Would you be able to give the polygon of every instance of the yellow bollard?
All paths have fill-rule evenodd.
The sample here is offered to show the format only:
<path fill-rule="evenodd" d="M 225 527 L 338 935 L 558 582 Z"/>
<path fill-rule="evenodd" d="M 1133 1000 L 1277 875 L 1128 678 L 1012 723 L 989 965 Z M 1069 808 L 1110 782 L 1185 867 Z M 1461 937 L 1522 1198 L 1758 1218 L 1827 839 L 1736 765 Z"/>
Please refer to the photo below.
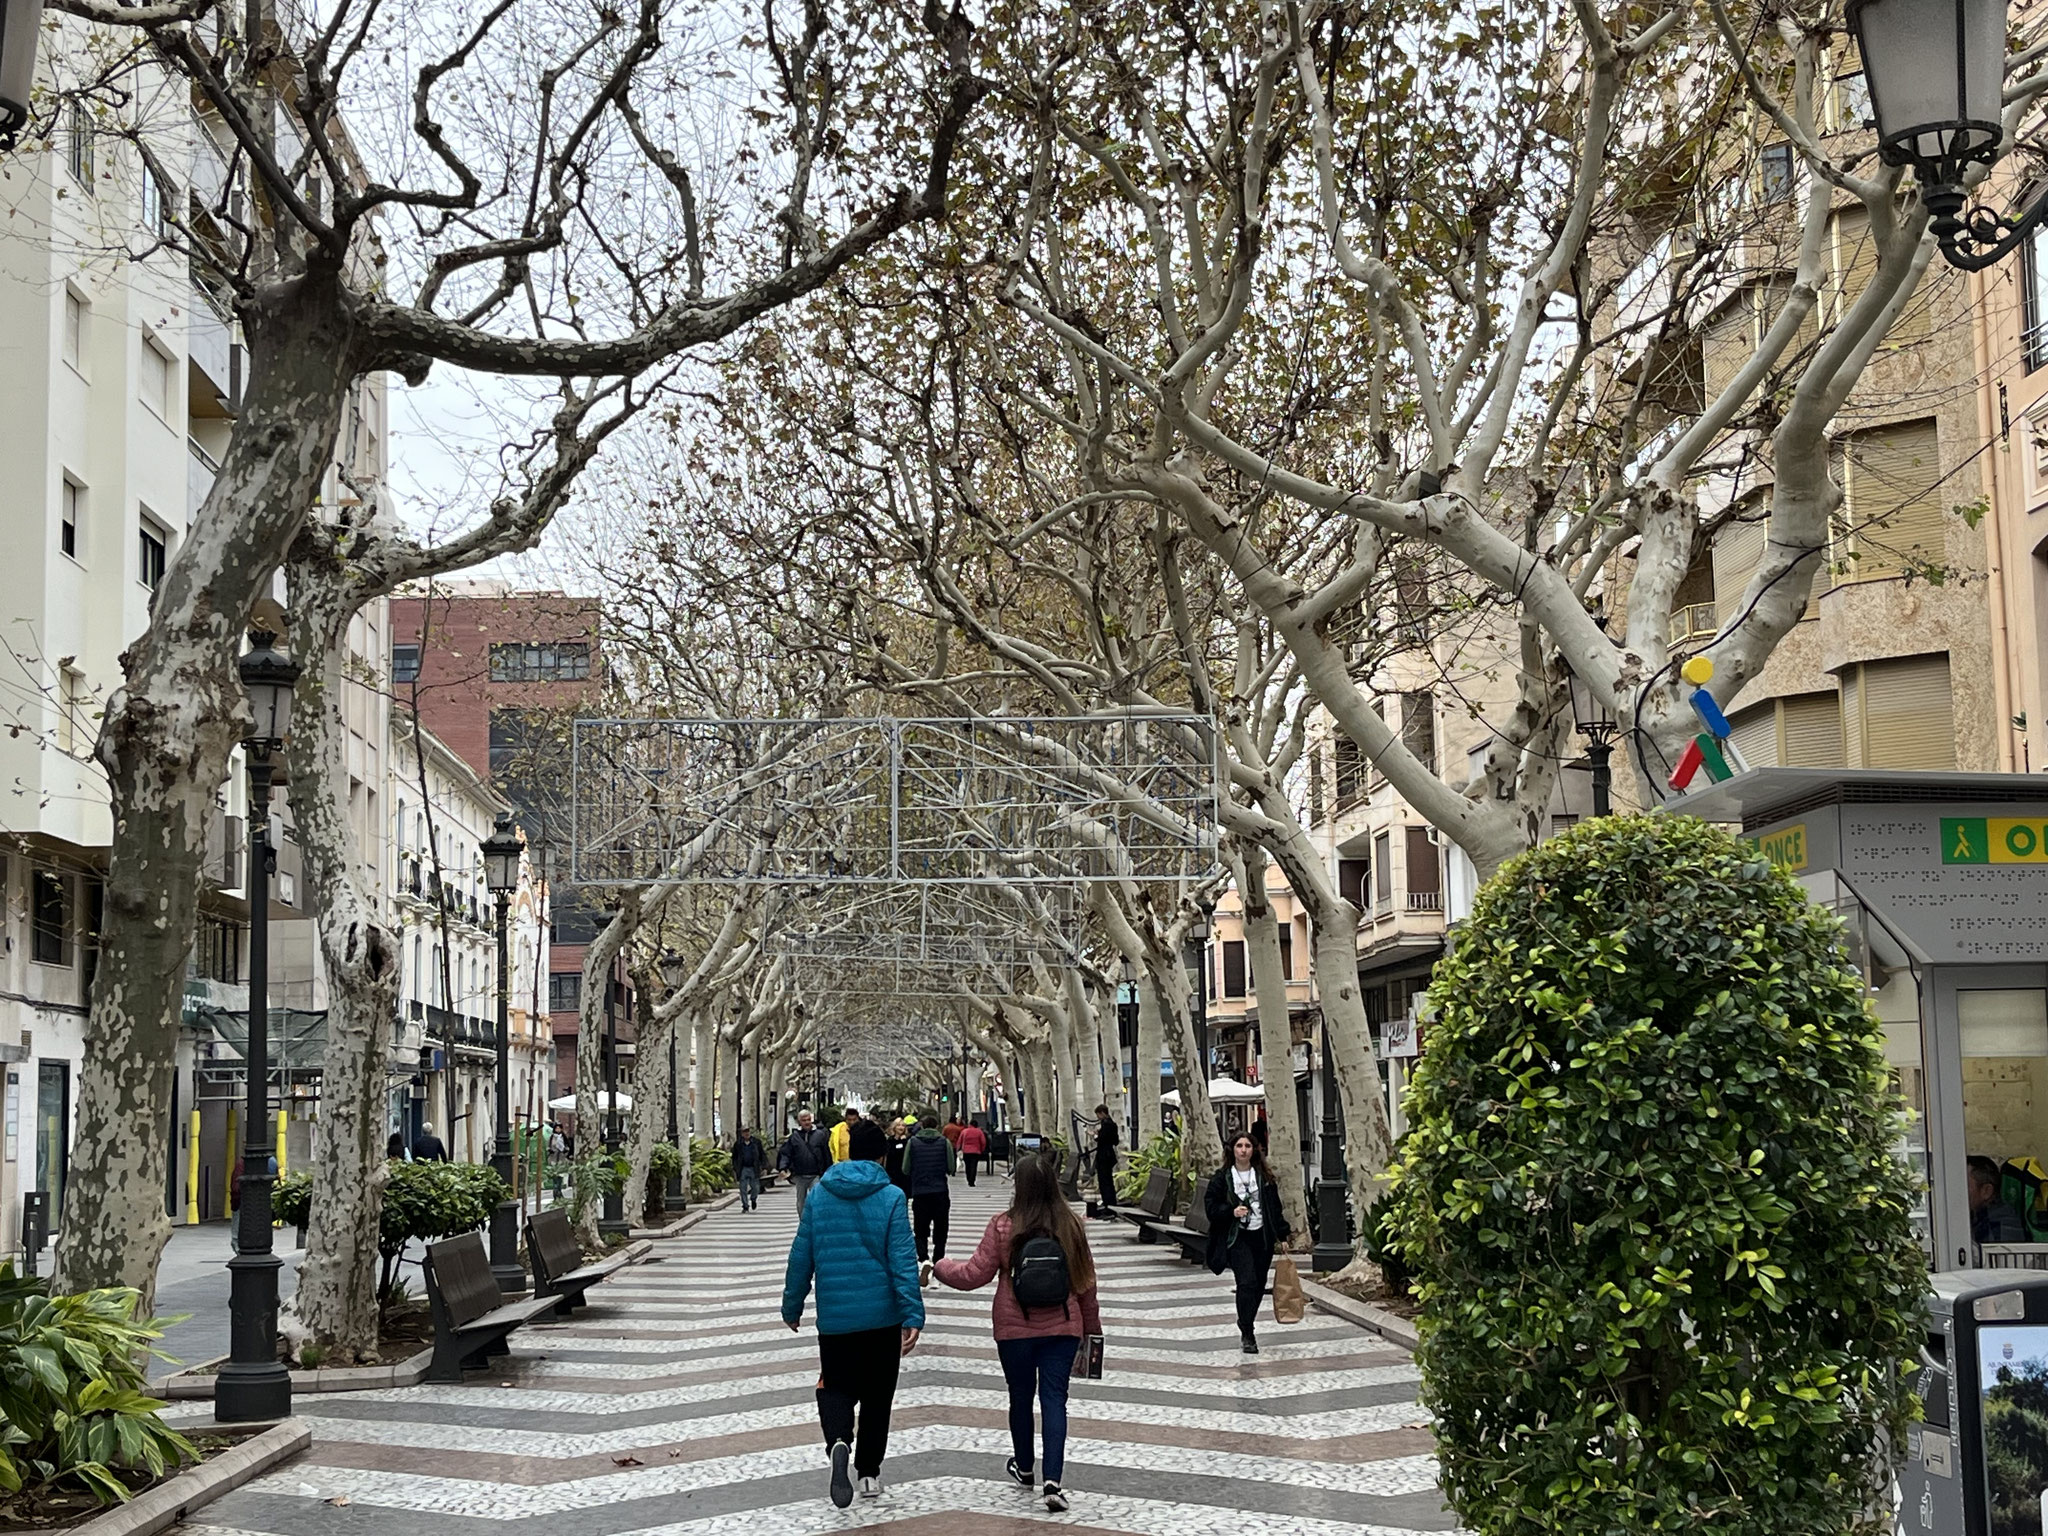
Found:
<path fill-rule="evenodd" d="M 200 1220 L 199 1207 L 200 1153 L 201 1119 L 200 1110 L 194 1109 L 190 1114 L 189 1121 L 186 1225 L 198 1225 Z"/>
<path fill-rule="evenodd" d="M 276 1129 L 276 1176 L 281 1179 L 286 1171 L 286 1154 L 288 1117 L 287 1110 L 281 1106 L 277 1116 Z"/>

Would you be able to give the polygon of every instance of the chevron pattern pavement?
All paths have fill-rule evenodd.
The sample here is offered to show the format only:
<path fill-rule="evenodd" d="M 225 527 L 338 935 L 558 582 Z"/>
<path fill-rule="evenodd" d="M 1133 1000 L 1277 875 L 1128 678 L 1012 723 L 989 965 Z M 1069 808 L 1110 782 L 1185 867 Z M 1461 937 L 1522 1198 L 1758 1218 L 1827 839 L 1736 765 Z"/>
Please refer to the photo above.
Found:
<path fill-rule="evenodd" d="M 1005 1480 L 1006 1398 L 989 1327 L 990 1291 L 928 1290 L 929 1328 L 900 1378 L 882 1497 L 839 1512 L 826 1501 L 826 1463 L 815 1416 L 816 1336 L 790 1334 L 778 1320 L 782 1272 L 796 1220 L 789 1195 L 771 1191 L 757 1212 L 721 1211 L 596 1291 L 572 1323 L 515 1333 L 511 1360 L 467 1383 L 301 1398 L 315 1441 L 308 1454 L 214 1503 L 179 1531 L 191 1536 L 798 1536 L 856 1528 L 905 1536 L 1012 1535 L 1043 1525 L 1131 1536 L 1399 1536 L 1456 1527 L 1437 1493 L 1431 1444 L 1409 1356 L 1372 1335 L 1316 1313 L 1291 1329 L 1265 1324 L 1258 1358 L 1239 1353 L 1228 1281 L 1133 1240 L 1130 1228 L 1092 1222 L 1107 1340 L 1105 1379 L 1074 1384 L 1065 1483 L 1073 1508 L 1057 1516 Z M 1007 1198 L 1007 1183 L 988 1176 L 972 1191 L 956 1178 L 949 1253 L 963 1257 Z"/>

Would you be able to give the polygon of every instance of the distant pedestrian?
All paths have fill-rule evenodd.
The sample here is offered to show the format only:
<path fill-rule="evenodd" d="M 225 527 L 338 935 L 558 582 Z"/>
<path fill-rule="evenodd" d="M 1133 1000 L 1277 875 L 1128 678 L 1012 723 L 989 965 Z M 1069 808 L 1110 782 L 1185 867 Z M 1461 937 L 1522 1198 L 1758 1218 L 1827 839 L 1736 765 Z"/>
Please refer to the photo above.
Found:
<path fill-rule="evenodd" d="M 817 1398 L 820 1421 L 831 1462 L 830 1496 L 835 1507 L 848 1508 L 855 1493 L 849 1462 L 863 1498 L 879 1497 L 892 1403 L 902 1358 L 913 1351 L 926 1321 L 904 1195 L 890 1183 L 881 1167 L 887 1139 L 878 1123 L 862 1122 L 849 1129 L 849 1159 L 834 1165 L 820 1178 L 818 1204 L 804 1206 L 788 1261 L 781 1315 L 793 1332 L 798 1328 L 806 1297 L 816 1283 L 820 1370 Z"/>
<path fill-rule="evenodd" d="M 971 1188 L 975 1185 L 978 1168 L 988 1149 L 988 1139 L 986 1133 L 977 1125 L 970 1122 L 963 1126 L 957 1146 L 967 1185 Z"/>
<path fill-rule="evenodd" d="M 936 1114 L 924 1115 L 920 1129 L 909 1138 L 905 1158 L 916 1237 L 916 1251 L 919 1261 L 944 1258 L 950 1215 L 949 1175 L 952 1170 L 953 1150 L 939 1130 Z"/>
<path fill-rule="evenodd" d="M 799 1112 L 797 1129 L 791 1132 L 778 1152 L 777 1167 L 789 1174 L 800 1217 L 813 1185 L 832 1164 L 828 1135 L 824 1130 L 814 1126 L 812 1112 L 806 1110 Z"/>
<path fill-rule="evenodd" d="M 1210 1225 L 1207 1244 L 1207 1267 L 1217 1275 L 1229 1268 L 1234 1274 L 1236 1307 L 1243 1354 L 1259 1354 L 1254 1325 L 1261 1305 L 1274 1252 L 1291 1235 L 1275 1183 L 1251 1133 L 1241 1132 L 1231 1140 L 1230 1161 L 1211 1178 L 1205 1193 L 1205 1209 Z"/>
<path fill-rule="evenodd" d="M 961 1134 L 964 1128 L 961 1123 L 958 1114 L 953 1114 L 941 1129 L 941 1133 L 957 1153 L 959 1149 Z"/>
<path fill-rule="evenodd" d="M 907 1143 L 910 1132 L 909 1124 L 902 1117 L 891 1121 L 887 1131 L 888 1145 L 884 1163 L 885 1171 L 894 1185 L 908 1196 L 909 1192 L 908 1178 L 904 1162 Z"/>
<path fill-rule="evenodd" d="M 1098 1189 L 1098 1213 L 1104 1217 L 1113 1216 L 1115 1203 L 1114 1181 L 1120 1132 L 1106 1105 L 1098 1105 L 1095 1110 L 1096 1128 L 1093 1155 L 1094 1170 Z"/>
<path fill-rule="evenodd" d="M 445 1147 L 436 1134 L 432 1124 L 423 1124 L 413 1144 L 413 1161 L 418 1162 L 448 1162 L 449 1157 Z"/>
<path fill-rule="evenodd" d="M 831 1160 L 835 1163 L 845 1161 L 850 1157 L 850 1136 L 852 1128 L 860 1122 L 862 1117 L 859 1110 L 850 1106 L 845 1109 L 842 1122 L 831 1130 Z"/>
<path fill-rule="evenodd" d="M 1051 1160 L 1036 1155 L 1017 1163 L 1010 1209 L 992 1219 L 969 1259 L 936 1263 L 931 1272 L 943 1285 L 973 1291 L 995 1278 L 997 1290 L 992 1309 L 994 1335 L 1008 1390 L 1013 1452 L 1006 1469 L 1011 1480 L 1028 1489 L 1034 1485 L 1033 1404 L 1035 1396 L 1042 1417 L 1044 1497 L 1048 1510 L 1063 1511 L 1069 1506 L 1062 1484 L 1069 1386 L 1078 1351 L 1086 1338 L 1101 1333 L 1095 1269 L 1084 1229 L 1061 1193 Z"/>
<path fill-rule="evenodd" d="M 388 1136 L 386 1154 L 387 1160 L 398 1160 L 403 1159 L 405 1152 L 403 1136 L 400 1132 L 394 1131 Z"/>
<path fill-rule="evenodd" d="M 766 1167 L 766 1149 L 753 1134 L 750 1127 L 741 1126 L 732 1154 L 733 1163 L 738 1178 L 742 1211 L 757 1210 L 763 1175 Z"/>

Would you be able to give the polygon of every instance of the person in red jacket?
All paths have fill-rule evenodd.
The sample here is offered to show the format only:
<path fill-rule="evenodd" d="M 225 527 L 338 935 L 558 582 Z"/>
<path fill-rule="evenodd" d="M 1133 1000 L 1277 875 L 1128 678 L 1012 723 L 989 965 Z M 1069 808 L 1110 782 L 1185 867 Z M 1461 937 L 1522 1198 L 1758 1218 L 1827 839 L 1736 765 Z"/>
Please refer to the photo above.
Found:
<path fill-rule="evenodd" d="M 970 1122 L 961 1127 L 957 1145 L 968 1186 L 974 1187 L 980 1159 L 986 1154 L 988 1145 L 986 1133 L 978 1126 Z"/>
<path fill-rule="evenodd" d="M 1067 1403 L 1072 1369 L 1084 1338 L 1101 1333 L 1095 1271 L 1085 1231 L 1061 1193 L 1052 1161 L 1035 1155 L 1016 1164 L 1010 1210 L 992 1218 L 971 1258 L 939 1262 L 929 1272 L 951 1289 L 974 1290 L 996 1280 L 992 1327 L 1009 1394 L 1009 1421 L 1014 1451 L 1005 1468 L 1011 1480 L 1028 1489 L 1034 1484 L 1033 1397 L 1041 1410 L 1044 1450 L 1042 1494 L 1048 1511 L 1059 1512 L 1069 1508 L 1061 1483 L 1067 1428 Z M 1019 1302 L 1013 1283 L 1024 1283 L 1027 1295 L 1040 1287 L 1042 1275 L 1029 1275 L 1026 1268 L 1051 1264 L 1056 1272 L 1063 1257 L 1067 1290 L 1064 1301 L 1028 1307 Z M 1057 1242 L 1058 1254 L 1049 1254 L 1046 1243 L 1033 1241 L 1047 1238 Z"/>

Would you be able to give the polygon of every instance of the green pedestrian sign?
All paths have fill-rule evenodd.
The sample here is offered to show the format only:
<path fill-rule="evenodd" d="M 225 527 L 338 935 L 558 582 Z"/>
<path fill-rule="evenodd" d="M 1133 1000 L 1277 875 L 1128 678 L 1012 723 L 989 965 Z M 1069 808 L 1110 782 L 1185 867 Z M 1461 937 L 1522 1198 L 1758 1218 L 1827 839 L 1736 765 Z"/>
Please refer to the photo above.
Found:
<path fill-rule="evenodd" d="M 2048 864 L 2048 820 L 2038 817 L 2014 818 L 1941 818 L 1941 850 L 1943 865 Z"/>

